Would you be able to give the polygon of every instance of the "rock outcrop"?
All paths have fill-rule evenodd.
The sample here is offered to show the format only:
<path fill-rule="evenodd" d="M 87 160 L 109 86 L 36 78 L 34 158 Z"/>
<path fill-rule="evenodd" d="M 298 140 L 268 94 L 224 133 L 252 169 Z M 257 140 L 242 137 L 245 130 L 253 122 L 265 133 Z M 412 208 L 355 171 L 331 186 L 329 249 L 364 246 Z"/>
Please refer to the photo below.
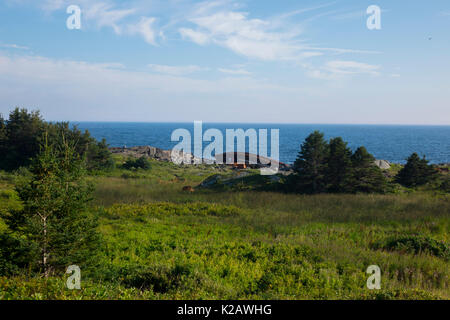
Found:
<path fill-rule="evenodd" d="M 120 154 L 125 156 L 130 157 L 138 158 L 143 156 L 146 157 L 161 161 L 168 161 L 176 163 L 181 164 L 182 162 L 187 163 L 198 161 L 194 163 L 200 163 L 197 158 L 194 158 L 192 154 L 186 153 L 179 151 L 165 150 L 158 148 L 150 146 L 137 146 L 135 147 L 113 147 L 109 150 L 114 154 Z"/>
<path fill-rule="evenodd" d="M 376 166 L 377 166 L 381 169 L 386 170 L 390 168 L 391 166 L 390 162 L 386 160 L 375 160 L 375 162 L 374 162 Z"/>

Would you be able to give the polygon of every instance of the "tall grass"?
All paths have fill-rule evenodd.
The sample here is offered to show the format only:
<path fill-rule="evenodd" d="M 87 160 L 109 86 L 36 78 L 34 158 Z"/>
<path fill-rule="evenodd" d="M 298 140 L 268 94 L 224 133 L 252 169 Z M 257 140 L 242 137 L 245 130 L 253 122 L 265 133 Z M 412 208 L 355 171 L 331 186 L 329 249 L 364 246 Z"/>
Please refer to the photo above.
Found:
<path fill-rule="evenodd" d="M 132 171 L 117 170 L 106 176 L 91 177 L 96 186 L 91 212 L 100 216 L 100 228 L 104 241 L 97 267 L 83 273 L 82 291 L 70 292 L 64 288 L 63 278 L 57 276 L 44 286 L 43 280 L 23 277 L 11 278 L 0 277 L 0 298 L 65 299 L 325 299 L 450 299 L 449 283 L 450 263 L 447 257 L 450 229 L 450 208 L 448 195 L 435 195 L 431 193 L 413 193 L 382 195 L 297 195 L 272 192 L 221 192 L 197 189 L 194 193 L 181 191 L 184 185 L 197 186 L 203 179 L 217 172 L 207 167 L 178 168 L 168 164 L 154 163 L 150 171 Z M 366 268 L 373 264 L 380 266 L 382 273 L 382 290 L 374 291 L 366 289 Z"/>

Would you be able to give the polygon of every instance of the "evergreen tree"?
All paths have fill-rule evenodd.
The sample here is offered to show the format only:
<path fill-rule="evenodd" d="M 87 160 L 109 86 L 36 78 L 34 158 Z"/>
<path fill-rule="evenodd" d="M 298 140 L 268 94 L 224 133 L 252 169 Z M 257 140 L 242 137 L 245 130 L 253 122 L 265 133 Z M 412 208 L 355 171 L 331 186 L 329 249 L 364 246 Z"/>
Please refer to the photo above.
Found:
<path fill-rule="evenodd" d="M 294 180 L 295 187 L 299 192 L 310 193 L 320 193 L 326 190 L 325 178 L 326 166 L 326 162 L 328 155 L 328 144 L 324 139 L 324 135 L 318 131 L 315 131 L 307 137 L 301 147 L 301 150 L 294 164 L 294 169 L 295 173 Z"/>
<path fill-rule="evenodd" d="M 386 187 L 386 179 L 383 174 L 380 168 L 374 164 L 375 158 L 367 151 L 365 147 L 359 147 L 353 154 L 351 158 L 353 168 L 352 171 L 350 185 L 351 189 L 349 190 L 352 192 L 360 192 L 371 193 L 375 192 L 380 193 L 384 192 Z"/>
<path fill-rule="evenodd" d="M 399 172 L 396 177 L 396 181 L 404 186 L 409 187 L 416 187 L 425 184 L 429 182 L 435 177 L 436 171 L 428 162 L 424 156 L 421 160 L 417 153 L 413 153 L 407 160 L 406 164 Z"/>
<path fill-rule="evenodd" d="M 0 161 L 0 164 L 3 169 L 9 170 L 18 168 L 21 166 L 26 166 L 30 164 L 32 159 L 39 151 L 39 147 L 40 143 L 39 139 L 42 135 L 45 124 L 39 112 L 35 111 L 30 113 L 25 109 L 17 108 L 10 113 L 9 118 L 4 124 L 4 138 L 2 147 L 4 155 Z"/>
<path fill-rule="evenodd" d="M 327 159 L 326 158 L 327 164 L 325 178 L 328 192 L 339 193 L 348 191 L 350 187 L 349 185 L 352 168 L 351 156 L 352 154 L 351 150 L 347 147 L 347 143 L 343 141 L 342 137 L 336 137 L 338 138 L 331 139 L 329 143 L 329 151 Z"/>
<path fill-rule="evenodd" d="M 30 169 L 31 178 L 18 184 L 16 189 L 24 205 L 23 210 L 12 213 L 6 220 L 10 229 L 29 241 L 32 247 L 38 248 L 34 255 L 35 260 L 30 262 L 33 266 L 38 267 L 46 278 L 52 272 L 60 271 L 72 264 L 83 266 L 87 265 L 95 255 L 99 242 L 99 236 L 96 231 L 97 223 L 96 218 L 87 212 L 87 205 L 93 188 L 85 179 L 84 161 L 75 151 L 74 145 L 70 145 L 63 137 L 61 145 L 50 145 L 46 138 L 41 152 L 35 159 Z"/>
<path fill-rule="evenodd" d="M 88 144 L 88 147 L 86 153 L 87 166 L 88 170 L 109 170 L 115 168 L 115 163 L 108 148 L 108 145 L 105 139 L 103 139 L 99 142 L 94 141 Z"/>
<path fill-rule="evenodd" d="M 76 153 L 80 156 L 86 156 L 87 166 L 87 170 L 99 170 L 110 169 L 115 165 L 105 140 L 99 142 L 89 135 L 91 134 L 86 130 L 83 134 L 76 126 L 70 127 L 68 122 L 52 123 L 47 123 L 43 120 L 38 111 L 29 112 L 25 109 L 17 108 L 10 113 L 9 117 L 6 121 L 0 116 L 0 159 L 0 169 L 11 170 L 15 170 L 22 166 L 26 166 L 30 165 L 32 158 L 36 157 L 40 149 L 41 138 L 46 131 L 49 144 L 61 144 L 62 136 L 67 141 L 73 143 Z"/>

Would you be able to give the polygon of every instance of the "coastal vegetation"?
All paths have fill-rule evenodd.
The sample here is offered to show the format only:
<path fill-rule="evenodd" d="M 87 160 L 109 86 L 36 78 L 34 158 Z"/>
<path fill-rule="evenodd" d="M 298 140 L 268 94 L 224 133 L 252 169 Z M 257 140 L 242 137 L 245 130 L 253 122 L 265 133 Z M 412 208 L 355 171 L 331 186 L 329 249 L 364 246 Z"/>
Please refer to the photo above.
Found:
<path fill-rule="evenodd" d="M 0 177 L 0 299 L 449 299 L 450 233 L 450 205 L 448 195 L 448 167 L 431 166 L 423 159 L 412 155 L 405 166 L 395 165 L 385 171 L 373 165 L 373 158 L 363 146 L 352 152 L 339 137 L 326 142 L 320 132 L 313 132 L 303 144 L 291 175 L 261 176 L 256 169 L 237 170 L 226 166 L 206 165 L 186 166 L 144 158 L 133 159 L 108 153 L 106 141 L 98 142 L 66 124 L 45 124 L 38 114 L 16 109 L 8 121 L 0 120 L 0 148 L 13 154 L 2 153 Z M 66 285 L 65 267 L 79 264 L 82 274 L 81 290 L 69 290 Z M 366 268 L 378 264 L 382 273 L 380 290 L 368 290 Z M 189 192 L 183 191 L 187 185 L 192 187 Z M 210 186 L 205 181 L 218 182 Z"/>

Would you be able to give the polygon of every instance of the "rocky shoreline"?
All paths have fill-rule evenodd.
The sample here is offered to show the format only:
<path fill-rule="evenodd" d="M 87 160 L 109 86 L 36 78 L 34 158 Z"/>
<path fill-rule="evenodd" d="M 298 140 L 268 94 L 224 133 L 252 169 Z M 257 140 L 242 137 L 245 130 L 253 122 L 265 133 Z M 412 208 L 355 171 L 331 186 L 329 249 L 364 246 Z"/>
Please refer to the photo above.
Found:
<path fill-rule="evenodd" d="M 141 146 L 127 147 L 112 147 L 108 149 L 114 154 L 119 154 L 128 157 L 138 158 L 143 156 L 152 159 L 159 161 L 163 161 L 172 162 L 172 150 L 164 150 L 156 147 L 150 146 Z M 186 162 L 198 160 L 198 163 L 201 163 L 200 159 L 194 158 L 192 154 L 180 152 L 175 157 L 176 162 L 181 163 L 183 159 Z M 391 163 L 386 160 L 375 160 L 375 165 L 381 169 L 386 170 L 391 167 Z M 284 164 L 283 165 L 286 169 L 290 169 L 292 165 Z"/>

